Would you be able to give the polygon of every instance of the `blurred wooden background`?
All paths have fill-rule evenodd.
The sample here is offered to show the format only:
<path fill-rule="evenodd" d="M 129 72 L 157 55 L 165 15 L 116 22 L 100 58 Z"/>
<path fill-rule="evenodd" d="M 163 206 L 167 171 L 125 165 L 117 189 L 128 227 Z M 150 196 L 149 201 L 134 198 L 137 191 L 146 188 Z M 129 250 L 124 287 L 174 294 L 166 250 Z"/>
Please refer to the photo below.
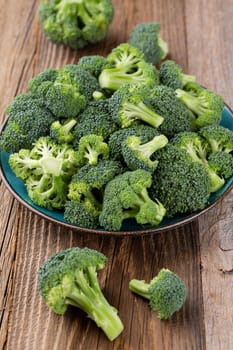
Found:
<path fill-rule="evenodd" d="M 0 349 L 9 350 L 92 350 L 97 349 L 168 350 L 229 350 L 233 349 L 233 232 L 233 193 L 231 192 L 221 203 L 198 220 L 179 229 L 145 237 L 112 237 L 83 234 L 63 228 L 42 219 L 25 208 L 16 201 L 0 181 Z M 169 43 L 170 51 L 169 57 L 175 60 L 183 67 L 185 72 L 196 75 L 200 83 L 221 94 L 229 105 L 233 106 L 233 0 L 227 0 L 114 0 L 115 16 L 106 39 L 99 44 L 79 51 L 74 51 L 49 43 L 42 32 L 38 21 L 37 10 L 39 1 L 23 0 L 0 1 L 0 78 L 0 99 L 1 121 L 4 121 L 4 110 L 15 95 L 25 91 L 28 80 L 33 76 L 48 67 L 58 68 L 68 63 L 75 63 L 80 56 L 88 54 L 108 54 L 112 48 L 127 40 L 130 31 L 135 24 L 146 21 L 160 21 L 162 36 Z M 102 251 L 108 258 L 107 267 L 99 274 L 105 295 L 109 301 L 119 309 L 119 313 L 125 326 L 125 331 L 111 344 L 100 330 L 78 310 L 70 309 L 65 316 L 60 317 L 50 312 L 39 296 L 37 282 L 37 270 L 41 263 L 52 253 L 71 246 L 85 246 Z M 133 296 L 128 290 L 128 282 L 133 277 L 149 279 L 158 272 L 161 267 L 167 267 L 178 273 L 185 281 L 188 287 L 188 297 L 183 309 L 166 322 L 159 321 L 143 299 Z"/>

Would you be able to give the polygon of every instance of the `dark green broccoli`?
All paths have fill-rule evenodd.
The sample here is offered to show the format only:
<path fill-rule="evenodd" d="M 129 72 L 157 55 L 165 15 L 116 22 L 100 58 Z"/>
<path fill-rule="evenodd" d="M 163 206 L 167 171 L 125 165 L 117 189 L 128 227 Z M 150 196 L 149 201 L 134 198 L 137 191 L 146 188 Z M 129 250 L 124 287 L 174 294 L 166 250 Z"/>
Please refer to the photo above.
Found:
<path fill-rule="evenodd" d="M 171 317 L 176 311 L 180 310 L 184 303 L 187 295 L 186 287 L 184 283 L 180 277 L 171 271 L 163 268 L 148 284 L 143 280 L 132 279 L 129 284 L 129 289 L 133 292 L 149 300 L 149 304 L 152 310 L 156 311 L 159 319 L 165 320 Z"/>
<path fill-rule="evenodd" d="M 75 141 L 75 146 L 77 149 L 80 138 L 88 134 L 94 134 L 102 136 L 104 140 L 108 139 L 108 138 L 117 128 L 116 124 L 114 123 L 110 114 L 108 106 L 109 106 L 108 100 L 97 100 L 99 101 L 94 101 L 88 104 L 84 111 L 79 115 L 78 120 L 78 124 L 74 127 Z"/>
<path fill-rule="evenodd" d="M 205 208 L 208 203 L 210 192 L 210 182 L 206 167 L 202 164 L 190 160 L 185 151 L 169 143 L 165 147 L 158 151 L 159 155 L 159 162 L 153 176 L 153 184 L 149 192 L 152 198 L 161 201 L 166 209 L 168 218 L 176 215 L 195 212 L 196 211 Z"/>
<path fill-rule="evenodd" d="M 221 119 L 221 114 L 223 110 L 224 106 L 224 101 L 222 97 L 218 94 L 207 89 L 202 89 L 197 83 L 195 88 L 195 84 L 192 82 L 192 87 L 190 91 L 185 91 L 180 89 L 176 89 L 176 94 L 178 99 L 185 105 L 196 115 L 196 119 L 195 123 L 197 128 L 201 128 L 207 125 L 219 124 Z"/>
<path fill-rule="evenodd" d="M 211 168 L 212 169 L 220 176 L 226 179 L 232 176 L 233 176 L 233 158 L 232 154 L 220 151 L 218 151 L 210 154 L 208 158 L 208 163 Z"/>
<path fill-rule="evenodd" d="M 123 43 L 113 49 L 111 53 L 107 57 L 108 66 L 104 68 L 99 76 L 99 81 L 101 88 L 114 91 L 124 84 L 129 83 L 138 83 L 149 86 L 152 86 L 159 83 L 159 75 L 155 67 L 151 64 L 147 63 L 144 59 L 144 55 L 139 50 L 132 46 L 126 43 Z"/>
<path fill-rule="evenodd" d="M 50 83 L 48 82 L 55 82 L 56 79 L 58 75 L 59 71 L 58 69 L 49 68 L 41 72 L 35 76 L 30 80 L 28 84 L 28 88 L 31 93 L 35 95 L 44 96 L 44 90 L 46 93 L 46 85 Z"/>
<path fill-rule="evenodd" d="M 49 40 L 56 43 L 65 45 L 75 49 L 83 48 L 85 46 L 89 43 L 95 43 L 103 39 L 107 35 L 108 29 L 113 17 L 114 11 L 113 5 L 111 0 L 42 0 L 39 9 L 39 18 L 44 31 Z"/>
<path fill-rule="evenodd" d="M 212 125 L 204 127 L 199 131 L 200 134 L 208 143 L 212 152 L 217 152 L 221 151 L 222 152 L 231 153 L 233 150 L 233 131 L 222 126 L 218 125 Z"/>
<path fill-rule="evenodd" d="M 62 315 L 66 312 L 69 305 L 77 307 L 84 311 L 96 324 L 99 327 L 104 331 L 109 340 L 113 340 L 122 332 L 124 327 L 118 315 L 117 309 L 110 305 L 104 296 L 99 284 L 97 275 L 97 271 L 104 268 L 107 260 L 106 256 L 101 253 L 86 247 L 82 248 L 73 247 L 58 252 L 54 254 L 41 265 L 38 273 L 39 291 L 45 303 L 57 314 Z"/>
<path fill-rule="evenodd" d="M 191 131 L 195 129 L 195 117 L 192 112 L 179 101 L 176 96 L 174 90 L 166 86 L 160 85 L 154 87 L 151 92 L 151 96 L 148 96 L 147 102 L 152 106 L 154 111 L 163 118 L 163 122 L 161 124 L 158 128 L 159 131 L 169 137 L 171 137 L 180 132 L 185 131 Z"/>
<path fill-rule="evenodd" d="M 210 192 L 215 192 L 222 187 L 225 182 L 224 178 L 219 177 L 215 170 L 211 168 L 210 164 L 208 162 L 208 145 L 203 138 L 200 137 L 200 135 L 194 132 L 184 132 L 178 134 L 172 139 L 172 143 L 177 147 L 181 149 L 186 152 L 189 157 L 191 161 L 200 163 L 205 166 L 209 176 L 210 180 Z"/>
<path fill-rule="evenodd" d="M 6 112 L 8 115 L 8 120 L 7 124 L 2 133 L 0 139 L 0 148 L 7 152 L 18 152 L 22 148 L 31 148 L 33 143 L 36 142 L 39 137 L 47 135 L 49 131 L 51 123 L 56 119 L 47 108 L 41 103 L 40 99 L 34 98 L 31 94 L 27 93 L 28 94 L 22 94 L 15 97 L 11 104 L 7 107 Z"/>
<path fill-rule="evenodd" d="M 76 124 L 77 124 L 77 120 L 70 118 L 69 118 L 62 121 L 57 120 L 51 124 L 50 131 L 50 136 L 52 139 L 53 140 L 58 143 L 72 143 L 74 139 L 73 129 Z"/>
<path fill-rule="evenodd" d="M 25 182 L 28 194 L 32 201 L 41 206 L 50 209 L 54 208 L 59 209 L 63 207 L 67 199 L 68 185 L 71 177 L 77 170 L 77 155 L 74 150 L 65 145 L 58 145 L 46 137 L 40 137 L 31 150 L 22 149 L 17 153 L 10 154 L 9 163 L 16 176 L 20 178 Z"/>
<path fill-rule="evenodd" d="M 138 224 L 148 224 L 155 226 L 161 222 L 165 215 L 166 211 L 163 205 L 157 200 L 153 201 L 148 194 L 148 189 L 152 184 L 152 178 L 151 173 L 141 169 L 133 171 L 127 171 L 117 176 L 106 185 L 103 202 L 103 208 L 100 214 L 99 219 L 100 225 L 104 227 L 105 229 L 113 231 L 118 231 L 120 230 L 125 219 L 134 218 Z"/>
<path fill-rule="evenodd" d="M 154 158 L 155 156 L 155 152 L 159 149 L 163 148 L 168 142 L 167 136 L 161 135 L 157 135 L 151 140 L 143 144 L 140 136 L 133 135 L 125 139 L 122 145 L 122 152 L 125 162 L 130 170 L 143 169 L 152 172 L 155 170 L 158 164 L 158 160 Z"/>
<path fill-rule="evenodd" d="M 166 61 L 162 63 L 160 67 L 159 74 L 161 84 L 165 85 L 175 90 L 176 89 L 183 89 L 187 83 L 191 83 L 196 82 L 196 77 L 191 75 L 184 74 L 182 69 L 180 65 L 179 65 L 175 62 L 171 60 L 166 60 Z"/>
<path fill-rule="evenodd" d="M 105 57 L 98 55 L 88 55 L 90 56 L 85 56 L 81 57 L 77 63 L 78 66 L 86 70 L 95 77 L 98 78 L 101 72 L 107 64 L 107 60 Z"/>
<path fill-rule="evenodd" d="M 118 174 L 122 172 L 122 166 L 118 162 L 111 160 L 101 160 L 96 166 L 86 165 L 81 168 L 72 178 L 69 187 L 68 197 L 71 202 L 66 204 L 64 215 L 65 219 L 69 222 L 76 225 L 88 228 L 96 228 L 98 225 L 98 218 L 102 209 L 103 195 L 104 189 L 107 183 L 111 180 Z"/>
<path fill-rule="evenodd" d="M 143 52 L 145 60 L 150 63 L 155 64 L 166 57 L 168 53 L 168 44 L 161 38 L 160 33 L 160 23 L 156 22 L 148 22 L 146 23 L 141 23 L 137 25 L 132 29 L 128 42 L 129 44 Z"/>
<path fill-rule="evenodd" d="M 84 166 L 85 164 L 96 165 L 97 165 L 100 159 L 108 159 L 109 157 L 109 148 L 108 144 L 103 141 L 103 137 L 98 135 L 92 134 L 88 134 L 80 138 L 78 152 L 78 163 L 80 167 Z"/>
<path fill-rule="evenodd" d="M 114 93 L 109 100 L 109 109 L 111 113 L 113 120 L 123 128 L 128 127 L 138 122 L 143 122 L 157 128 L 164 122 L 164 118 L 157 114 L 151 104 L 147 103 L 149 97 L 152 91 L 147 87 L 139 84 L 125 84 L 116 91 Z"/>

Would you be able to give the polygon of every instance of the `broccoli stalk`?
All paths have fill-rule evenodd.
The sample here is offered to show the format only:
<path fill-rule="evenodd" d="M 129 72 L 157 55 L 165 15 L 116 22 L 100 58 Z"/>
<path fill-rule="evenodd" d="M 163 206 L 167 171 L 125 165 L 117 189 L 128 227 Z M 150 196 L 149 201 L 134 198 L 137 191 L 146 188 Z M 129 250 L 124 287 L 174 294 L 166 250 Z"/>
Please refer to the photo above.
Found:
<path fill-rule="evenodd" d="M 104 255 L 97 251 L 86 248 L 69 248 L 53 255 L 46 261 L 40 267 L 38 275 L 40 292 L 46 304 L 56 313 L 60 315 L 65 313 L 69 305 L 77 307 L 83 310 L 105 333 L 109 340 L 113 340 L 123 331 L 123 325 L 117 313 L 117 310 L 108 303 L 100 287 L 96 271 L 104 267 L 107 259 Z"/>
<path fill-rule="evenodd" d="M 107 159 L 109 156 L 109 148 L 107 143 L 103 142 L 103 137 L 98 135 L 93 134 L 89 134 L 80 138 L 78 152 L 79 165 L 82 166 L 86 164 L 94 165 L 98 165 L 97 164 L 100 158 Z"/>
<path fill-rule="evenodd" d="M 185 301 L 187 292 L 183 280 L 174 273 L 167 269 L 161 269 L 158 275 L 153 278 L 148 284 L 143 280 L 132 279 L 129 284 L 129 289 L 133 292 L 149 300 L 150 307 L 155 311 L 157 311 L 157 315 L 159 319 L 165 320 L 172 316 L 174 312 L 178 311 L 183 305 Z"/>
<path fill-rule="evenodd" d="M 52 123 L 50 129 L 50 135 L 52 139 L 59 143 L 70 143 L 72 142 L 74 138 L 74 134 L 72 132 L 74 127 L 77 123 L 78 122 L 74 119 L 67 119 L 62 123 L 58 120 Z"/>

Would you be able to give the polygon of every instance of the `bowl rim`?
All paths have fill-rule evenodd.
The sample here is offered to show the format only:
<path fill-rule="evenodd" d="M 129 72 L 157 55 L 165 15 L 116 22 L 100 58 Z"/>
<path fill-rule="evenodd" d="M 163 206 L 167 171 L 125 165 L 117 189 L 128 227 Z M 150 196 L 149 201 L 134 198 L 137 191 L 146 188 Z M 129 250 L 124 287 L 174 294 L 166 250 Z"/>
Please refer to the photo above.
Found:
<path fill-rule="evenodd" d="M 177 227 L 181 227 L 193 221 L 204 214 L 222 201 L 225 196 L 232 190 L 233 186 L 233 181 L 229 186 L 220 196 L 211 203 L 201 210 L 192 213 L 183 219 L 179 221 L 162 225 L 157 227 L 148 228 L 136 230 L 132 230 L 112 231 L 101 229 L 93 229 L 77 226 L 64 221 L 61 221 L 50 216 L 33 207 L 22 198 L 12 187 L 8 181 L 4 173 L 3 167 L 0 161 L 0 177 L 3 183 L 7 189 L 19 203 L 34 213 L 47 220 L 51 222 L 75 231 L 82 233 L 90 233 L 99 235 L 116 236 L 140 236 L 156 234 L 167 231 L 170 231 L 177 228 Z M 0 136 L 8 121 L 7 117 L 3 122 L 0 128 Z M 224 107 L 226 107 L 232 115 L 233 119 L 233 110 L 224 101 Z"/>

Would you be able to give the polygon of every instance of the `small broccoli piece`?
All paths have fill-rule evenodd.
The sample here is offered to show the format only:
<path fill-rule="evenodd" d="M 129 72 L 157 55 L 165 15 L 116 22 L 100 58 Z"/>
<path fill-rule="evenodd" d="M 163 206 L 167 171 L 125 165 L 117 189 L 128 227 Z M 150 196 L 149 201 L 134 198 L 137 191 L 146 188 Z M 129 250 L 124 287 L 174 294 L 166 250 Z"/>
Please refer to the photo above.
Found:
<path fill-rule="evenodd" d="M 117 128 L 116 124 L 113 121 L 111 116 L 109 112 L 108 105 L 109 105 L 108 100 L 100 100 L 96 101 L 89 103 L 83 112 L 79 115 L 78 120 L 78 124 L 74 127 L 75 140 L 74 142 L 77 149 L 80 138 L 88 134 L 94 134 L 102 136 L 104 140 L 107 140 L 108 138 Z"/>
<path fill-rule="evenodd" d="M 161 135 L 155 136 L 153 139 L 145 143 L 141 143 L 141 137 L 133 135 L 128 137 L 122 144 L 122 152 L 125 162 L 130 170 L 143 169 L 152 172 L 155 170 L 158 164 L 158 160 L 154 158 L 154 153 L 159 149 L 163 148 L 168 142 L 167 136 Z"/>
<path fill-rule="evenodd" d="M 30 94 L 27 94 L 22 94 L 17 96 L 6 109 L 8 116 L 8 120 L 7 124 L 2 133 L 0 139 L 0 148 L 8 152 L 18 152 L 22 148 L 31 148 L 33 143 L 36 142 L 39 137 L 44 136 L 48 134 L 51 123 L 56 119 L 49 110 L 45 108 L 39 99 L 35 98 Z"/>
<path fill-rule="evenodd" d="M 208 163 L 211 168 L 212 169 L 220 176 L 225 178 L 226 179 L 232 176 L 233 176 L 233 158 L 232 154 L 224 152 L 218 151 L 210 154 L 210 155 L 208 158 Z"/>
<path fill-rule="evenodd" d="M 78 122 L 74 119 L 68 118 L 70 119 L 65 119 L 65 120 L 61 122 L 58 120 L 52 123 L 50 129 L 50 136 L 52 139 L 53 140 L 58 143 L 72 143 L 74 139 L 73 129 L 74 127 L 77 123 Z"/>
<path fill-rule="evenodd" d="M 101 253 L 86 247 L 82 248 L 73 247 L 58 252 L 54 254 L 41 265 L 38 273 L 39 291 L 44 301 L 53 312 L 62 315 L 66 312 L 69 305 L 77 307 L 84 311 L 96 324 L 99 327 L 104 331 L 109 340 L 113 340 L 122 332 L 124 327 L 118 315 L 118 311 L 108 303 L 100 287 L 97 274 L 97 271 L 104 268 L 107 260 L 106 256 Z"/>
<path fill-rule="evenodd" d="M 222 152 L 231 153 L 233 150 L 233 131 L 222 126 L 218 125 L 211 125 L 209 126 L 203 127 L 199 132 L 202 137 L 207 141 L 210 147 L 212 152 L 217 152 L 221 151 Z"/>
<path fill-rule="evenodd" d="M 105 57 L 98 55 L 90 55 L 88 56 L 84 56 L 80 58 L 77 64 L 78 67 L 82 67 L 81 68 L 86 70 L 95 77 L 98 78 L 101 72 L 107 64 L 107 60 Z"/>
<path fill-rule="evenodd" d="M 123 128 L 128 127 L 132 125 L 136 122 L 143 122 L 157 128 L 164 122 L 164 118 L 157 114 L 151 104 L 147 103 L 147 98 L 151 95 L 151 91 L 148 87 L 138 84 L 125 84 L 116 91 L 114 93 L 109 100 L 109 109 L 112 115 L 113 120 Z"/>
<path fill-rule="evenodd" d="M 178 147 L 168 143 L 165 147 L 158 151 L 159 155 L 158 159 L 159 161 L 158 165 L 153 175 L 153 184 L 149 192 L 152 199 L 157 199 L 163 203 L 168 217 L 172 217 L 177 214 L 193 213 L 206 207 L 210 194 L 210 180 L 205 166 L 200 163 L 191 161 L 186 152 Z"/>
<path fill-rule="evenodd" d="M 122 144 L 127 137 L 134 135 L 140 137 L 143 144 L 149 141 L 154 137 L 159 135 L 159 132 L 154 128 L 146 125 L 140 124 L 142 125 L 137 125 L 122 129 L 120 129 L 116 131 L 110 135 L 108 143 L 110 150 L 110 157 L 111 159 L 123 161 L 122 150 Z"/>
<path fill-rule="evenodd" d="M 109 148 L 108 144 L 103 141 L 103 137 L 93 134 L 88 134 L 88 135 L 81 137 L 80 142 L 79 140 L 78 154 L 78 158 L 79 166 L 82 166 L 86 164 L 95 165 L 97 165 L 99 159 L 108 159 L 109 157 Z"/>
<path fill-rule="evenodd" d="M 225 182 L 224 178 L 219 177 L 215 170 L 211 168 L 210 164 L 208 162 L 208 146 L 204 139 L 200 137 L 197 133 L 193 132 L 184 132 L 178 134 L 172 139 L 172 143 L 177 147 L 181 149 L 186 152 L 189 157 L 191 161 L 200 163 L 205 166 L 209 176 L 210 180 L 210 192 L 215 192 L 222 187 Z"/>
<path fill-rule="evenodd" d="M 123 43 L 113 49 L 111 53 L 107 57 L 107 61 L 109 65 L 104 68 L 99 76 L 99 81 L 101 88 L 114 91 L 124 84 L 129 83 L 138 83 L 149 86 L 152 86 L 159 83 L 159 75 L 155 67 L 151 64 L 147 63 L 144 59 L 144 55 L 139 50 L 132 46 L 126 43 Z"/>
<path fill-rule="evenodd" d="M 45 85 L 43 83 L 49 84 L 47 83 L 50 82 L 55 82 L 56 79 L 58 75 L 59 70 L 51 68 L 49 68 L 44 71 L 38 74 L 29 81 L 28 86 L 29 91 L 33 94 L 37 94 L 38 95 L 43 96 L 43 89 Z"/>
<path fill-rule="evenodd" d="M 125 219 L 134 218 L 138 224 L 148 224 L 155 226 L 161 222 L 165 215 L 166 211 L 163 205 L 158 201 L 153 201 L 148 194 L 148 189 L 152 183 L 152 177 L 150 173 L 142 169 L 140 169 L 133 171 L 127 171 L 124 173 L 117 176 L 106 185 L 103 202 L 103 208 L 99 218 L 100 225 L 107 229 L 107 230 L 116 231 L 120 230 Z"/>
<path fill-rule="evenodd" d="M 222 97 L 216 93 L 211 91 L 207 89 L 201 89 L 198 84 L 196 84 L 196 91 L 194 82 L 191 86 L 192 86 L 191 91 L 185 91 L 180 89 L 176 89 L 176 94 L 178 99 L 185 105 L 196 115 L 196 119 L 195 123 L 197 128 L 201 128 L 207 125 L 219 124 L 221 119 L 221 114 L 224 107 L 224 101 Z"/>
<path fill-rule="evenodd" d="M 160 33 L 160 23 L 154 22 L 149 22 L 145 23 L 141 23 L 135 26 L 131 31 L 128 43 L 132 46 L 140 50 L 144 55 L 145 60 L 150 63 L 155 64 L 166 57 L 168 53 L 168 44 L 161 38 Z"/>
<path fill-rule="evenodd" d="M 159 74 L 161 84 L 165 85 L 175 90 L 176 89 L 182 89 L 184 88 L 186 84 L 196 82 L 196 77 L 191 75 L 184 74 L 182 69 L 180 65 L 179 65 L 175 62 L 171 60 L 166 60 L 166 61 L 162 63 L 160 67 Z"/>
<path fill-rule="evenodd" d="M 58 145 L 46 137 L 40 137 L 31 150 L 22 149 L 17 153 L 10 154 L 9 163 L 16 176 L 20 178 L 25 182 L 28 194 L 32 201 L 41 206 L 50 209 L 54 208 L 59 209 L 63 207 L 67 199 L 68 186 L 71 176 L 77 171 L 77 155 L 74 150 L 65 145 Z"/>
<path fill-rule="evenodd" d="M 68 199 L 75 203 L 67 203 L 65 209 L 64 216 L 67 221 L 73 224 L 84 227 L 91 228 L 96 228 L 98 225 L 98 218 L 102 209 L 103 195 L 104 189 L 107 183 L 117 175 L 122 172 L 122 166 L 118 162 L 110 160 L 100 160 L 96 166 L 87 165 L 83 166 L 73 177 L 69 185 Z"/>
<path fill-rule="evenodd" d="M 159 319 L 165 320 L 171 317 L 176 311 L 180 310 L 184 303 L 187 295 L 186 287 L 184 283 L 180 277 L 171 271 L 163 268 L 148 284 L 143 280 L 132 279 L 129 284 L 129 289 L 133 292 L 149 300 L 149 304 L 152 310 L 156 311 Z"/>
<path fill-rule="evenodd" d="M 113 17 L 114 11 L 113 5 L 111 0 L 51 0 L 52 1 L 42 0 L 39 9 L 39 16 L 42 27 L 49 40 L 56 43 L 65 45 L 75 49 L 83 48 L 85 46 L 89 43 L 95 43 L 100 41 L 107 35 L 108 29 Z"/>
<path fill-rule="evenodd" d="M 148 98 L 147 101 L 152 107 L 155 112 L 163 118 L 163 122 L 161 124 L 158 129 L 161 133 L 169 137 L 171 137 L 180 132 L 185 131 L 193 131 L 195 128 L 195 117 L 192 112 L 179 101 L 176 96 L 174 90 L 166 86 L 160 85 L 155 87 L 151 90 L 151 94 Z"/>

